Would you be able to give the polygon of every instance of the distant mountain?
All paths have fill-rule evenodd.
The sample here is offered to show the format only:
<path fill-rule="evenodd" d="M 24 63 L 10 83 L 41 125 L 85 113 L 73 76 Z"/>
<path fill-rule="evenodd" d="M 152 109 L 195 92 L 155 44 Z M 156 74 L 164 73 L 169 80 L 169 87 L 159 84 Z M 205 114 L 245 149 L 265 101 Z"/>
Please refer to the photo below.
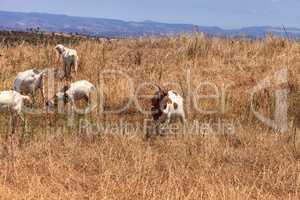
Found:
<path fill-rule="evenodd" d="M 149 21 L 138 22 L 96 18 L 78 17 L 41 13 L 28 13 L 14 12 L 0 11 L 0 30 L 17 30 L 26 31 L 33 28 L 34 29 L 38 28 L 42 31 L 53 32 L 61 32 L 85 34 L 98 36 L 115 37 L 119 37 L 157 35 L 167 35 L 185 33 L 190 33 L 196 30 L 212 35 L 233 37 L 237 36 L 260 37 L 264 37 L 267 33 L 271 32 L 275 35 L 284 36 L 289 35 L 289 37 L 295 37 L 300 38 L 300 29 L 296 28 L 286 28 L 287 34 L 283 28 L 277 27 L 250 27 L 239 29 L 223 29 L 216 27 L 197 26 L 192 24 L 172 24 Z"/>

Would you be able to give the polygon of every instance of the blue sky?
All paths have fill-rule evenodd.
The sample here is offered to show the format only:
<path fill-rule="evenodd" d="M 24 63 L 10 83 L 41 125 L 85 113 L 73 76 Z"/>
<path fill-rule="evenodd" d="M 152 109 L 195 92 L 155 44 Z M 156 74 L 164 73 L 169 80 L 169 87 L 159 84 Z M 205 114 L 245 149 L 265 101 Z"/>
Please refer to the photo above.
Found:
<path fill-rule="evenodd" d="M 215 26 L 219 26 L 225 28 L 235 28 L 249 26 L 255 26 L 266 25 L 279 26 L 300 27 L 300 0 L 84 0 L 86 1 L 78 0 L 0 0 L 0 10 L 32 12 L 43 12 L 63 14 L 78 16 L 83 16 L 118 19 L 124 20 L 135 21 L 151 20 L 163 22 L 178 23 L 191 23 L 200 25 Z"/>

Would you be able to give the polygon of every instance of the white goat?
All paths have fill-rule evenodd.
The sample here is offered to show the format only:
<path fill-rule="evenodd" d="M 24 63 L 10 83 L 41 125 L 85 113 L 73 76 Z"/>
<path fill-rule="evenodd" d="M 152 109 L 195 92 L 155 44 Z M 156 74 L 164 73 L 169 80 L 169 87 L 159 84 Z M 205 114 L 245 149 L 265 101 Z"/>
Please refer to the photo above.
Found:
<path fill-rule="evenodd" d="M 64 74 L 65 78 L 69 79 L 71 76 L 72 67 L 74 67 L 75 73 L 77 76 L 78 68 L 78 58 L 77 51 L 63 46 L 63 45 L 60 44 L 55 47 L 55 48 L 59 54 L 60 55 L 62 56 L 64 64 Z"/>
<path fill-rule="evenodd" d="M 65 105 L 66 103 L 71 102 L 72 108 L 73 111 L 75 104 L 75 102 L 84 99 L 87 103 L 91 103 L 91 97 L 92 93 L 96 91 L 96 87 L 91 83 L 85 80 L 80 80 L 82 81 L 77 81 L 68 85 L 63 87 L 60 91 L 61 92 L 56 93 L 55 96 L 46 102 L 46 106 L 50 109 L 52 109 L 58 106 L 58 101 L 63 101 Z"/>
<path fill-rule="evenodd" d="M 183 102 L 183 98 L 177 93 L 173 91 L 166 91 L 162 90 L 159 86 L 159 90 L 152 99 L 152 114 L 154 121 L 165 122 L 169 123 L 173 117 L 179 117 L 182 123 L 185 123 L 186 119 L 185 120 L 185 115 Z"/>
<path fill-rule="evenodd" d="M 44 93 L 43 79 L 44 75 L 47 70 L 39 71 L 35 69 L 31 69 L 23 72 L 18 73 L 14 82 L 14 84 L 13 89 L 18 92 L 22 94 L 29 95 L 29 94 L 32 95 L 33 100 L 35 101 L 35 96 L 37 91 L 39 90 L 41 93 L 43 100 L 45 100 Z"/>
<path fill-rule="evenodd" d="M 4 91 L 0 92 L 0 112 L 10 112 L 13 116 L 17 116 L 18 115 L 24 122 L 23 112 L 22 114 L 23 109 L 24 101 L 32 102 L 29 96 L 26 96 L 22 95 L 18 92 L 11 90 L 9 91 Z"/>

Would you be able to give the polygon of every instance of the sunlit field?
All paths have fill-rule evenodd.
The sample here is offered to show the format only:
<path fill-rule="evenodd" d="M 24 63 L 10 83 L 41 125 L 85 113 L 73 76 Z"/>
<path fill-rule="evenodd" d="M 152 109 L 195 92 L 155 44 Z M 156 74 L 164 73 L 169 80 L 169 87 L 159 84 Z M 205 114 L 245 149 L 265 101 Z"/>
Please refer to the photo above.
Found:
<path fill-rule="evenodd" d="M 53 49 L 58 42 L 77 50 L 79 57 L 79 74 L 73 80 L 88 80 L 98 88 L 94 99 L 97 106 L 90 114 L 72 116 L 68 113 L 47 113 L 42 98 L 38 95 L 38 101 L 33 107 L 42 109 L 36 114 L 25 113 L 27 127 L 18 121 L 15 134 L 11 136 L 10 117 L 6 114 L 1 114 L 0 183 L 0 196 L 4 199 L 275 199 L 300 199 L 300 43 L 270 36 L 263 40 L 210 38 L 200 34 L 173 37 L 103 40 L 98 39 L 62 40 L 33 38 L 31 42 L 17 42 L 7 41 L 0 43 L 0 90 L 11 90 L 16 73 L 33 68 L 39 69 L 50 68 L 62 69 L 63 64 Z M 173 126 L 164 127 L 164 136 L 156 136 L 151 127 L 151 102 L 149 98 L 156 92 L 155 84 L 177 91 L 184 99 L 187 122 L 184 126 L 177 122 Z M 287 124 L 285 129 L 270 127 L 255 115 L 254 110 L 273 120 L 277 108 L 276 93 L 279 89 L 287 91 Z M 48 99 L 66 83 L 57 77 L 53 83 L 50 75 L 44 78 Z M 252 95 L 253 88 L 265 79 L 270 79 L 271 84 L 265 89 L 259 90 Z M 286 79 L 284 83 L 278 83 L 278 74 L 283 74 Z M 145 137 L 150 131 L 151 137 Z"/>

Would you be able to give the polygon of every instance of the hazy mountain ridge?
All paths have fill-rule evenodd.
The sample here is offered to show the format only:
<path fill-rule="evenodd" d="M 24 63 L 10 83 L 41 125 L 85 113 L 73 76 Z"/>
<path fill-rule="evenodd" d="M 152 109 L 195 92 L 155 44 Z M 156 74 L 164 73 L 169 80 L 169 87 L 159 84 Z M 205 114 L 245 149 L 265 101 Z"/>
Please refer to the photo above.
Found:
<path fill-rule="evenodd" d="M 28 13 L 14 12 L 0 11 L 0 29 L 5 30 L 21 30 L 25 31 L 31 28 L 35 28 L 39 27 L 41 31 L 54 32 L 68 32 L 94 35 L 101 36 L 110 36 L 119 37 L 153 35 L 164 35 L 184 33 L 190 33 L 196 30 L 207 33 L 208 34 L 222 36 L 240 36 L 242 35 L 252 37 L 264 37 L 267 33 L 271 32 L 275 35 L 286 36 L 300 38 L 300 29 L 296 28 L 286 28 L 287 35 L 282 27 L 260 26 L 262 27 L 249 27 L 238 29 L 222 29 L 218 27 L 197 26 L 192 24 L 173 24 L 156 22 L 148 20 L 142 22 L 126 21 L 111 19 L 80 17 L 71 16 L 42 13 Z"/>

